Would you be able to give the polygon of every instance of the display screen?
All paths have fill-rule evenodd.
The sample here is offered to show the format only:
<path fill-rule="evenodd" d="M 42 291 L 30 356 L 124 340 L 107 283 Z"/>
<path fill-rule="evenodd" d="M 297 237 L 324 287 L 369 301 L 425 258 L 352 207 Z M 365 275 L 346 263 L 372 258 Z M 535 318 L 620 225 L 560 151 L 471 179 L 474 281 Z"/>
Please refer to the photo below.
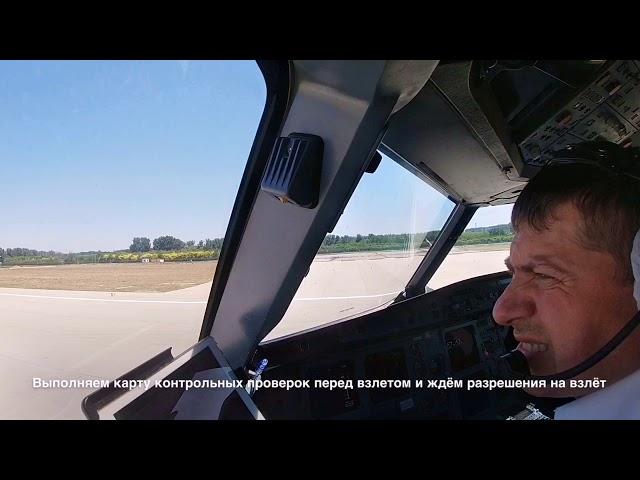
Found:
<path fill-rule="evenodd" d="M 404 351 L 400 348 L 392 350 L 370 354 L 365 359 L 365 374 L 367 379 L 371 380 L 375 379 L 380 380 L 409 380 Z M 377 403 L 396 398 L 406 396 L 411 390 L 404 388 L 370 388 L 369 392 L 372 402 Z"/>
<path fill-rule="evenodd" d="M 310 405 L 313 418 L 323 418 L 340 414 L 355 410 L 359 407 L 359 398 L 357 390 L 340 389 L 338 388 L 330 390 L 325 388 L 316 389 L 314 387 L 310 392 Z M 313 385 L 315 380 L 354 380 L 354 367 L 352 361 L 347 361 L 332 365 L 313 369 L 308 373 Z"/>
<path fill-rule="evenodd" d="M 475 329 L 473 325 L 468 326 L 446 332 L 444 336 L 445 344 L 450 360 L 452 371 L 457 372 L 472 367 L 480 362 L 480 357 L 475 338 Z"/>

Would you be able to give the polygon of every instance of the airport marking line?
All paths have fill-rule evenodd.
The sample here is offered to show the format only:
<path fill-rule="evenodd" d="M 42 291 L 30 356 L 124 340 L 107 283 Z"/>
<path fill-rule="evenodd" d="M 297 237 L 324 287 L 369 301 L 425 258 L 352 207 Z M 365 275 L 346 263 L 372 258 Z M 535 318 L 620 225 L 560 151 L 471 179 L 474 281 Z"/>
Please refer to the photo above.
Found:
<path fill-rule="evenodd" d="M 145 300 L 123 299 L 98 298 L 78 297 L 51 296 L 45 295 L 14 294 L 10 293 L 0 293 L 0 296 L 30 298 L 43 299 L 66 300 L 91 301 L 104 302 L 133 303 L 148 303 L 171 304 L 206 304 L 206 301 L 181 301 L 159 300 Z M 367 298 L 376 298 L 396 295 L 400 292 L 392 292 L 388 293 L 373 295 L 340 296 L 295 298 L 292 301 L 309 301 L 332 300 L 360 299 Z"/>

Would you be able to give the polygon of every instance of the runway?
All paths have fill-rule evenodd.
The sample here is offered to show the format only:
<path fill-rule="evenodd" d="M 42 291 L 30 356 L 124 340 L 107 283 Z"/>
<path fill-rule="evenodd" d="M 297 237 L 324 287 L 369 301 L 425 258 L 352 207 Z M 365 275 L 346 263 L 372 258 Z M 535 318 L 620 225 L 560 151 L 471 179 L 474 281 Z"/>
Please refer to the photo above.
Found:
<path fill-rule="evenodd" d="M 170 346 L 176 356 L 197 341 L 211 285 L 209 281 L 198 286 L 162 293 L 109 292 L 0 288 L 0 376 L 3 382 L 0 398 L 0 419 L 82 419 L 80 401 L 95 389 L 37 389 L 33 387 L 33 379 L 86 379 L 107 380 L 114 379 Z M 372 262 L 366 255 L 352 255 L 339 258 L 321 257 L 311 265 L 311 269 L 282 321 L 266 338 L 275 338 L 378 307 L 394 298 L 408 279 L 407 272 L 416 268 L 420 258 L 395 257 L 391 255 Z M 450 255 L 429 284 L 434 289 L 464 278 L 504 270 L 503 260 L 509 252 L 500 251 L 471 251 Z"/>

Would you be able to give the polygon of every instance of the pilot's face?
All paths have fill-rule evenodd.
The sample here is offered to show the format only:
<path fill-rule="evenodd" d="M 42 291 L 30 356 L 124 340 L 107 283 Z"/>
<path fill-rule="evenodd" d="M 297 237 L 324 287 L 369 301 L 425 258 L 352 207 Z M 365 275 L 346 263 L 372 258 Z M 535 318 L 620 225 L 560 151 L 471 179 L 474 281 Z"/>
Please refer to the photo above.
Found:
<path fill-rule="evenodd" d="M 497 323 L 512 327 L 515 338 L 520 342 L 518 348 L 527 357 L 532 375 L 547 375 L 562 372 L 577 365 L 603 347 L 637 311 L 632 285 L 625 283 L 620 277 L 614 257 L 608 253 L 585 249 L 578 241 L 578 230 L 582 221 L 581 214 L 572 204 L 568 203 L 556 208 L 549 229 L 538 232 L 522 222 L 511 246 L 507 266 L 513 274 L 512 282 L 495 304 L 493 314 Z M 626 356 L 628 348 L 618 348 L 609 356 L 584 373 L 579 378 L 591 379 L 595 377 L 613 382 L 637 368 L 630 364 L 631 359 Z M 578 396 L 589 391 L 548 391 L 529 391 L 536 395 L 555 396 Z"/>

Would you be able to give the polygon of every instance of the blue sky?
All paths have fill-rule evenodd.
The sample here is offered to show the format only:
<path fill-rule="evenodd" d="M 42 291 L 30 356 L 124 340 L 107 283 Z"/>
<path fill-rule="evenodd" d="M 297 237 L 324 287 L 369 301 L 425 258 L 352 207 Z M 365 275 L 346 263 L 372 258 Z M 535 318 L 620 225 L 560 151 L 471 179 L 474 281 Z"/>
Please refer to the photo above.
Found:
<path fill-rule="evenodd" d="M 384 155 L 380 165 L 374 174 L 365 174 L 353 194 L 343 214 L 332 233 L 340 235 L 396 233 L 415 233 L 441 229 L 454 207 L 454 203 L 420 179 Z M 478 210 L 467 227 L 483 226 L 509 223 L 512 205 L 485 207 Z"/>
<path fill-rule="evenodd" d="M 155 237 L 169 233 L 186 241 L 223 237 L 241 177 L 266 98 L 264 79 L 253 61 L 0 61 L 0 203 L 3 207 L 0 222 L 0 246 L 63 251 L 126 249 L 134 236 Z M 375 174 L 366 176 L 333 233 L 378 233 L 424 231 L 447 216 L 448 209 L 435 193 L 387 159 Z M 497 212 L 482 215 L 482 224 L 508 223 L 508 214 Z"/>
<path fill-rule="evenodd" d="M 455 204 L 423 181 L 384 155 L 376 173 L 364 175 L 351 198 L 333 233 L 340 235 L 399 233 L 413 233 L 439 229 L 444 224 Z"/>

